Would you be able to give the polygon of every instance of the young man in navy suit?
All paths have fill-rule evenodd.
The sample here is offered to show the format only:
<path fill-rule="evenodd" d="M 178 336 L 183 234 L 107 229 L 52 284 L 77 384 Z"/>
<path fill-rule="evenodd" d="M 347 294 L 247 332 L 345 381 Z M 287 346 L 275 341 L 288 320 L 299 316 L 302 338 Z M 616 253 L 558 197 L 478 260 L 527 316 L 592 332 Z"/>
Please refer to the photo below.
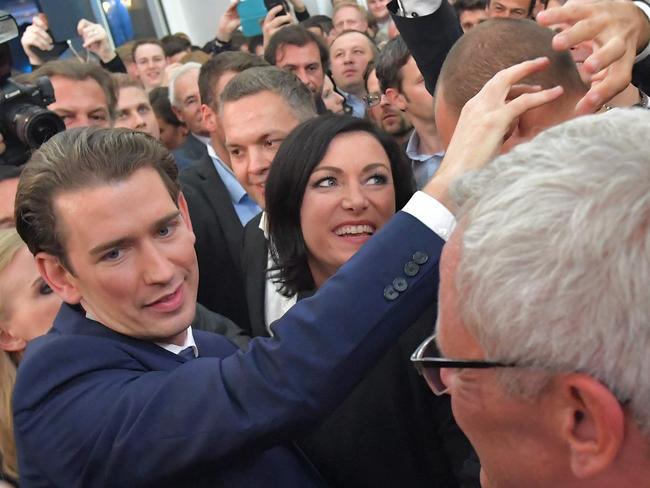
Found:
<path fill-rule="evenodd" d="M 349 392 L 394 340 L 422 313 L 437 290 L 438 262 L 444 240 L 455 224 L 448 208 L 448 184 L 460 174 L 486 163 L 496 151 L 513 119 L 530 107 L 549 102 L 558 95 L 552 89 L 505 101 L 511 85 L 546 66 L 546 61 L 534 59 L 499 73 L 470 107 L 436 177 L 327 283 L 312 297 L 299 302 L 276 324 L 274 338 L 254 339 L 244 353 L 222 336 L 193 331 L 189 325 L 195 317 L 198 270 L 186 202 L 178 187 L 176 166 L 168 151 L 145 135 L 128 130 L 78 129 L 57 134 L 36 152 L 22 174 L 16 205 L 16 227 L 34 255 L 41 275 L 64 302 L 50 333 L 30 343 L 20 368 L 14 394 L 14 417 L 22 485 L 31 486 L 256 486 L 264 482 L 279 486 L 322 486 L 322 479 L 291 441 L 332 410 Z M 477 136 L 484 144 L 470 148 L 466 141 Z M 408 285 L 397 289 L 391 284 L 400 276 Z"/>

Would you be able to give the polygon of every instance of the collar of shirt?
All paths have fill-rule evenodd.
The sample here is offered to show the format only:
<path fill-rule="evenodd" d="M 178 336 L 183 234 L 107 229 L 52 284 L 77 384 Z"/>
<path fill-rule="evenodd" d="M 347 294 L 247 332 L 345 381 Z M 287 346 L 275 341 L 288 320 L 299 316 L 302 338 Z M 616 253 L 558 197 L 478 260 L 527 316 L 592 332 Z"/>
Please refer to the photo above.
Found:
<path fill-rule="evenodd" d="M 186 348 L 191 347 L 194 353 L 194 357 L 198 357 L 198 349 L 194 339 L 191 326 L 189 326 L 186 331 L 187 331 L 184 343 L 180 346 L 175 344 L 163 343 L 156 342 L 156 346 L 157 345 L 166 350 L 174 354 L 178 354 Z"/>
<path fill-rule="evenodd" d="M 216 170 L 226 187 L 232 202 L 236 204 L 242 202 L 247 195 L 245 190 L 236 178 L 233 172 L 219 157 L 214 150 L 211 144 L 207 144 L 208 153 L 212 160 Z"/>
<path fill-rule="evenodd" d="M 210 148 L 211 148 L 211 142 L 210 137 L 202 136 L 192 132 L 192 135 L 204 144 Z"/>
<path fill-rule="evenodd" d="M 259 225 L 259 229 L 263 232 L 264 236 L 267 241 L 269 240 L 268 225 L 268 223 L 265 211 L 262 211 Z"/>
<path fill-rule="evenodd" d="M 435 156 L 441 157 L 444 156 L 444 151 L 441 151 L 434 154 L 424 154 L 419 152 L 420 143 L 420 139 L 418 133 L 414 130 L 411 135 L 408 141 L 406 149 L 406 154 L 411 160 L 420 161 L 425 161 Z"/>
<path fill-rule="evenodd" d="M 363 118 L 365 114 L 367 106 L 365 101 L 355 95 L 339 90 L 344 97 L 347 105 L 352 108 L 352 115 L 358 118 Z"/>
<path fill-rule="evenodd" d="M 175 354 L 179 354 L 183 350 L 189 347 L 192 347 L 195 357 L 198 357 L 198 349 L 194 340 L 191 325 L 185 330 L 187 331 L 185 339 L 183 345 L 178 345 L 166 343 L 155 342 L 155 344 L 164 349 Z M 87 318 L 96 322 L 101 323 L 96 319 L 94 315 L 87 311 L 84 312 Z"/>

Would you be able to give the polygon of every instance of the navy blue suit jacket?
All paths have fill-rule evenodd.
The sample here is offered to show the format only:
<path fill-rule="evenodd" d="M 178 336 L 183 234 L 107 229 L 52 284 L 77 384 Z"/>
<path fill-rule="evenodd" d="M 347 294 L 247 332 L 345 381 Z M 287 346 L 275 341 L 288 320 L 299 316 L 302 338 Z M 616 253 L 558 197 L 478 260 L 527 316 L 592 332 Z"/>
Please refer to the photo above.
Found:
<path fill-rule="evenodd" d="M 20 367 L 14 393 L 14 416 L 21 480 L 23 486 L 261 486 L 317 486 L 320 482 L 309 464 L 294 451 L 290 441 L 334 409 L 411 323 L 426 309 L 437 293 L 438 263 L 443 241 L 413 217 L 401 211 L 312 297 L 301 301 L 276 324 L 277 338 L 255 338 L 246 352 L 239 350 L 224 337 L 196 332 L 200 358 L 188 362 L 154 344 L 119 335 L 64 304 L 50 333 L 30 343 Z M 388 287 L 397 276 L 406 278 L 408 286 L 402 293 Z M 419 251 L 428 255 L 428 259 L 406 277 L 414 270 L 414 254 Z"/>

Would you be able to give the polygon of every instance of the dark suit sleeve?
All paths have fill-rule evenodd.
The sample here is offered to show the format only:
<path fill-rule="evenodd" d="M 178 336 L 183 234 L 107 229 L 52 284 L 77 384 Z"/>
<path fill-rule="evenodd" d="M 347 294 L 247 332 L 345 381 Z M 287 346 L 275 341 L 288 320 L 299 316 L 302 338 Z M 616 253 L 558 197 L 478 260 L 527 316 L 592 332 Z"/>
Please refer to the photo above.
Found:
<path fill-rule="evenodd" d="M 289 440 L 334 408 L 399 336 L 427 307 L 437 293 L 439 256 L 444 242 L 411 215 L 400 212 L 327 282 L 313 297 L 301 301 L 277 322 L 277 339 L 253 338 L 246 353 L 229 344 L 223 357 L 204 357 L 178 365 L 167 371 L 152 371 L 132 354 L 120 349 L 121 343 L 93 337 L 80 344 L 79 336 L 53 337 L 52 347 L 41 347 L 24 365 L 15 396 L 15 421 L 21 449 L 37 462 L 54 459 L 46 467 L 83 486 L 97 485 L 99 480 L 111 480 L 112 486 L 133 486 L 166 478 L 195 466 L 226 466 L 232 456 L 250 457 Z M 414 276 L 406 276 L 403 269 L 408 262 L 411 275 L 413 255 L 420 250 L 429 256 Z M 407 279 L 407 289 L 397 295 L 384 291 L 397 276 Z M 61 363 L 66 366 L 45 373 L 44 366 Z M 60 468 L 67 462 L 78 468 L 75 473 Z M 37 394 L 32 386 L 38 383 L 41 394 Z"/>
<path fill-rule="evenodd" d="M 453 8 L 446 0 L 442 0 L 440 8 L 432 14 L 420 17 L 404 17 L 395 14 L 398 8 L 397 1 L 393 0 L 388 6 L 395 24 L 413 56 L 424 79 L 428 91 L 433 95 L 441 67 L 447 54 L 453 45 L 462 36 L 462 30 Z"/>

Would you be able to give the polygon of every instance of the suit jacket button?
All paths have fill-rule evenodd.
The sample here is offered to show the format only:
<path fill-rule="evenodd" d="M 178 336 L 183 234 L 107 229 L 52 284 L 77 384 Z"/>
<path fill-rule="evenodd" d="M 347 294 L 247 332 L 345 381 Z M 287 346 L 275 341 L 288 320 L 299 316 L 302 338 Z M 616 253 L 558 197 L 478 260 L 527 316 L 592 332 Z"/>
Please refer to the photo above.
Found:
<path fill-rule="evenodd" d="M 406 279 L 402 278 L 403 277 L 398 277 L 393 280 L 392 285 L 396 291 L 401 292 L 405 291 L 408 287 L 408 283 L 407 283 Z"/>
<path fill-rule="evenodd" d="M 427 254 L 423 252 L 418 251 L 413 254 L 412 259 L 416 264 L 420 265 L 425 264 L 428 260 L 429 258 Z"/>
<path fill-rule="evenodd" d="M 406 276 L 412 277 L 416 275 L 419 271 L 420 268 L 419 265 L 412 261 L 410 261 L 405 264 L 404 268 L 404 272 Z"/>
<path fill-rule="evenodd" d="M 394 289 L 392 285 L 387 285 L 384 290 L 384 296 L 387 300 L 391 301 L 396 299 L 399 295 L 399 292 Z"/>

